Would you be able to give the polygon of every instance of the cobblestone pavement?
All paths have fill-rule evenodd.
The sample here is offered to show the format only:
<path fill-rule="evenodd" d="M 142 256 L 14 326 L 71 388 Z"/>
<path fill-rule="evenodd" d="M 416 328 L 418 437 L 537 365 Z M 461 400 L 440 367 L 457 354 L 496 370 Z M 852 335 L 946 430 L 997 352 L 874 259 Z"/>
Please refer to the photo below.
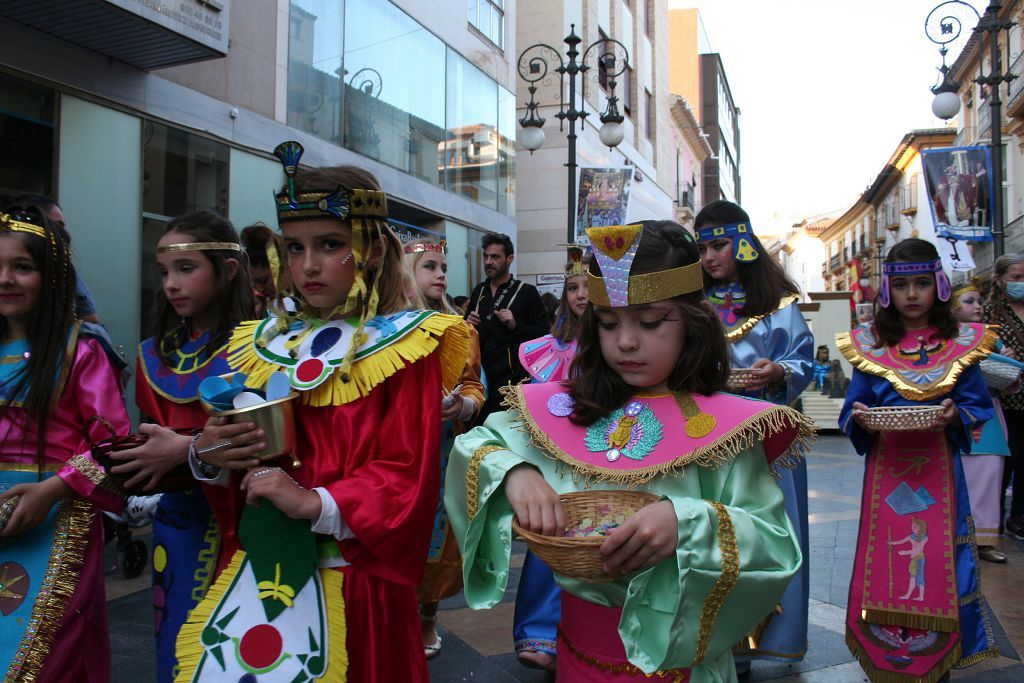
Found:
<path fill-rule="evenodd" d="M 819 683 L 849 683 L 867 680 L 844 643 L 844 617 L 856 538 L 863 464 L 844 437 L 822 436 L 809 459 L 811 552 L 811 590 L 809 648 L 805 661 L 793 664 L 754 663 L 752 680 Z M 513 653 L 511 630 L 515 591 L 525 548 L 517 547 L 508 591 L 502 603 L 487 612 L 469 609 L 460 595 L 443 602 L 439 616 L 439 630 L 443 639 L 443 652 L 429 663 L 432 680 L 440 682 L 472 681 L 537 683 L 552 680 L 547 674 L 520 667 Z M 1002 656 L 952 674 L 953 681 L 995 683 L 1024 681 L 1024 667 L 1016 648 L 1024 646 L 1024 611 L 1020 607 L 1020 590 L 1024 574 L 1024 543 L 1007 538 L 1002 549 L 1011 556 L 1007 565 L 982 564 L 982 586 L 995 613 L 994 627 Z M 152 650 L 152 617 L 146 576 L 128 581 L 115 576 L 108 579 L 110 623 L 114 652 L 113 681 L 141 683 L 154 680 Z"/>

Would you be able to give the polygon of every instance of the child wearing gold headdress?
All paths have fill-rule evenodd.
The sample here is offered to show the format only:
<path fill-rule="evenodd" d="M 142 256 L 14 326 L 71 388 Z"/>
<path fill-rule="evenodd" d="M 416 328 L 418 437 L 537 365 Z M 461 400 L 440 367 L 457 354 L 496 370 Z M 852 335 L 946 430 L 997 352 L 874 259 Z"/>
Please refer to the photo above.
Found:
<path fill-rule="evenodd" d="M 428 310 L 408 310 L 401 244 L 387 225 L 387 197 L 371 174 L 355 167 L 298 170 L 302 147 L 292 141 L 274 150 L 286 169 L 287 185 L 276 198 L 288 269 L 298 303 L 292 308 L 273 308 L 267 319 L 240 324 L 230 342 L 229 363 L 247 376 L 246 385 L 262 388 L 276 371 L 284 371 L 294 392 L 298 467 L 271 467 L 253 460 L 246 448 L 263 444 L 267 435 L 251 423 L 231 424 L 213 417 L 193 447 L 192 464 L 197 476 L 211 480 L 208 492 L 223 535 L 218 577 L 178 637 L 179 681 L 238 680 L 258 674 L 260 682 L 332 680 L 358 682 L 427 680 L 415 591 L 423 571 L 439 491 L 440 393 L 454 388 L 466 364 L 468 331 L 460 318 Z"/>
<path fill-rule="evenodd" d="M 526 384 L 504 390 L 509 411 L 492 414 L 485 423 L 456 440 L 446 478 L 446 507 L 463 551 L 465 595 L 470 607 L 485 608 L 501 602 L 509 576 L 513 514 L 524 528 L 547 535 L 565 535 L 565 517 L 559 496 L 573 491 L 636 488 L 661 498 L 610 529 L 600 548 L 609 581 L 592 583 L 555 572 L 563 593 L 557 647 L 559 680 L 572 682 L 665 680 L 703 682 L 735 679 L 732 648 L 777 601 L 801 563 L 800 550 L 770 469 L 799 457 L 804 439 L 813 431 L 806 419 L 787 407 L 722 393 L 729 370 L 725 338 L 717 318 L 705 302 L 696 242 L 680 225 L 667 221 L 646 221 L 640 224 L 587 229 L 595 255 L 588 272 L 589 306 L 580 328 L 577 374 L 562 383 Z"/>

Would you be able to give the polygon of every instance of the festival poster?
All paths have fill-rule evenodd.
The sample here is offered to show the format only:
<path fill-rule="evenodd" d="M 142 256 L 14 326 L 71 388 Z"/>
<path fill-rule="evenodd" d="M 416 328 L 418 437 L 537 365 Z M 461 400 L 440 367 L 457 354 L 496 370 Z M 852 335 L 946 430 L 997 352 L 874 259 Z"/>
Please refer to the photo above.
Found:
<path fill-rule="evenodd" d="M 922 151 L 927 193 L 937 236 L 975 242 L 992 240 L 992 203 L 993 191 L 990 152 L 988 146 L 926 149 Z"/>
<path fill-rule="evenodd" d="M 587 239 L 585 231 L 587 227 L 599 227 L 621 225 L 627 223 L 627 213 L 633 170 L 633 166 L 609 167 L 593 167 L 581 166 L 578 171 L 575 239 L 576 243 L 586 243 Z"/>

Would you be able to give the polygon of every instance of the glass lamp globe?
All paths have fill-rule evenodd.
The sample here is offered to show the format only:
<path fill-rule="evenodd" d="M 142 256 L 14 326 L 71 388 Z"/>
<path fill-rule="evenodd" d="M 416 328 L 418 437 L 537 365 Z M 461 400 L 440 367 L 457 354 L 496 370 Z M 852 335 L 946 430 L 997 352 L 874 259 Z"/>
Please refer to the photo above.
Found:
<path fill-rule="evenodd" d="M 540 148 L 543 144 L 545 140 L 545 134 L 542 128 L 538 126 L 525 126 L 520 129 L 519 140 L 525 149 L 532 152 Z"/>
<path fill-rule="evenodd" d="M 958 114 L 960 107 L 960 99 L 957 93 L 947 91 L 936 94 L 932 103 L 932 110 L 935 116 L 943 120 L 949 120 Z"/>
<path fill-rule="evenodd" d="M 599 137 L 602 143 L 608 147 L 613 148 L 620 144 L 624 138 L 624 129 L 621 123 L 609 122 L 603 124 L 599 131 Z"/>

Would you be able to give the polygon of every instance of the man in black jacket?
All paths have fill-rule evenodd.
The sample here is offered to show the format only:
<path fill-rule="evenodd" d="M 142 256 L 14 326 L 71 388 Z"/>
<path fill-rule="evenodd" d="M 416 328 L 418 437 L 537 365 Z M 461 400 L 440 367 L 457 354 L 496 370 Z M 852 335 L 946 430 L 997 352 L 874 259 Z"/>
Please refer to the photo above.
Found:
<path fill-rule="evenodd" d="M 482 240 L 484 267 L 487 279 L 476 286 L 470 295 L 466 320 L 475 326 L 479 334 L 482 364 L 488 385 L 488 397 L 478 417 L 478 422 L 482 422 L 489 414 L 502 409 L 499 388 L 509 383 L 519 383 L 528 376 L 517 358 L 520 343 L 540 337 L 549 332 L 550 324 L 538 291 L 534 286 L 512 278 L 510 274 L 510 267 L 514 259 L 514 248 L 510 238 L 505 234 L 487 233 Z"/>

